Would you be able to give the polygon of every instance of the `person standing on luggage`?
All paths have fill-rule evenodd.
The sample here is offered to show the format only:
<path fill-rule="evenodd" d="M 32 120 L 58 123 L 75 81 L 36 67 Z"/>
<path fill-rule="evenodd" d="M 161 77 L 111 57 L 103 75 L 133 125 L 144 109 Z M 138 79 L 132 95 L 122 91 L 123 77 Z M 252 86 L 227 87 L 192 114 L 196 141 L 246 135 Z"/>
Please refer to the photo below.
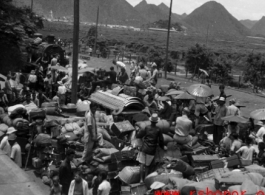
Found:
<path fill-rule="evenodd" d="M 158 121 L 160 120 L 157 113 L 154 113 L 149 119 L 151 123 L 152 124 L 148 126 L 143 130 L 141 130 L 136 133 L 136 137 L 142 139 L 143 143 L 142 147 L 137 157 L 137 161 L 141 164 L 140 168 L 141 178 L 141 183 L 143 182 L 144 178 L 145 177 L 146 177 L 148 173 L 148 169 L 152 162 L 155 156 L 157 146 L 160 145 L 161 148 L 164 148 L 164 141 L 162 133 L 160 129 L 156 126 Z M 144 173 L 144 167 L 145 169 L 145 176 Z"/>
<path fill-rule="evenodd" d="M 222 97 L 224 97 L 226 100 L 227 96 L 224 90 L 225 90 L 225 86 L 224 85 L 220 85 L 219 87 L 220 93 L 219 98 Z"/>
<path fill-rule="evenodd" d="M 71 167 L 71 163 L 70 163 L 73 159 L 75 154 L 74 150 L 70 149 L 69 148 L 66 152 L 66 157 L 62 164 L 61 165 L 59 169 L 59 177 L 60 183 L 62 186 L 62 195 L 68 195 L 68 193 L 70 186 L 72 179 L 73 181 L 74 176 L 73 171 Z"/>
<path fill-rule="evenodd" d="M 224 121 L 221 119 L 226 116 L 227 112 L 227 108 L 225 104 L 225 97 L 220 97 L 218 101 L 217 102 L 218 105 L 215 111 L 214 115 L 214 125 L 213 136 L 213 140 L 216 145 L 218 145 L 223 136 L 224 130 Z"/>
<path fill-rule="evenodd" d="M 84 162 L 86 161 L 90 161 L 92 157 L 92 152 L 94 147 L 97 142 L 97 127 L 95 115 L 97 108 L 97 104 L 93 102 L 91 102 L 90 106 L 90 110 L 86 112 L 85 118 L 85 122 L 84 141 L 84 145 L 85 143 L 84 149 L 83 156 L 82 158 Z"/>

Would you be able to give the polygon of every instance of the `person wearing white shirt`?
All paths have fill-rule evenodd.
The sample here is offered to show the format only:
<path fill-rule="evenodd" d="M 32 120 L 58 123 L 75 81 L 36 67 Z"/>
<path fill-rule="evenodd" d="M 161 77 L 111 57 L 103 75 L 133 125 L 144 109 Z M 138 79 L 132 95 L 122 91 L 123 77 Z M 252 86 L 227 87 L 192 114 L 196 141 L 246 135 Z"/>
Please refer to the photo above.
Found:
<path fill-rule="evenodd" d="M 11 147 L 8 141 L 8 136 L 11 134 L 15 133 L 17 130 L 13 127 L 9 127 L 11 128 L 8 128 L 6 135 L 6 137 L 5 135 L 1 141 L 0 145 L 0 149 L 3 151 L 8 155 L 12 154 L 11 153 Z"/>
<path fill-rule="evenodd" d="M 113 64 L 116 65 L 117 69 L 118 73 L 119 72 L 121 68 L 125 68 L 126 70 L 126 66 L 123 62 L 119 61 L 113 60 Z"/>
<path fill-rule="evenodd" d="M 265 134 L 265 132 L 264 121 L 260 121 L 263 123 L 263 127 L 262 125 L 261 128 L 257 131 L 256 138 L 256 142 L 258 143 L 263 141 L 263 137 Z"/>
<path fill-rule="evenodd" d="M 227 116 L 236 116 L 240 115 L 240 113 L 239 108 L 235 106 L 236 101 L 234 99 L 230 99 L 232 100 L 229 100 L 229 104 L 230 104 L 227 108 Z"/>
<path fill-rule="evenodd" d="M 22 167 L 22 160 L 21 149 L 20 145 L 16 142 L 17 136 L 14 134 L 10 134 L 8 137 L 8 141 L 11 147 L 11 149 L 10 158 L 20 167 Z"/>
<path fill-rule="evenodd" d="M 96 194 L 101 195 L 109 195 L 111 189 L 111 185 L 110 184 L 107 180 L 107 173 L 104 171 L 102 171 L 99 175 L 99 180 L 102 181 L 98 188 L 98 193 Z"/>
<path fill-rule="evenodd" d="M 252 164 L 253 156 L 255 152 L 255 147 L 251 145 L 252 140 L 249 137 L 246 141 L 246 146 L 242 146 L 238 151 L 235 152 L 241 154 L 242 164 L 244 165 L 248 165 Z"/>

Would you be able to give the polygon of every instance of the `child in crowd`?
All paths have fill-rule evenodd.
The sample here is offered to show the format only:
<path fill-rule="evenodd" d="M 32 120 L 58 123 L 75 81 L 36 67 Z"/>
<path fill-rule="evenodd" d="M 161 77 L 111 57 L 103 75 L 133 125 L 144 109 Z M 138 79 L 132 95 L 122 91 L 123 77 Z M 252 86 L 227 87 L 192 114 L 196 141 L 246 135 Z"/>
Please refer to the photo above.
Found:
<path fill-rule="evenodd" d="M 62 185 L 59 184 L 59 177 L 58 175 L 54 175 L 52 179 L 52 184 L 51 188 L 50 195 L 61 195 L 62 189 Z"/>

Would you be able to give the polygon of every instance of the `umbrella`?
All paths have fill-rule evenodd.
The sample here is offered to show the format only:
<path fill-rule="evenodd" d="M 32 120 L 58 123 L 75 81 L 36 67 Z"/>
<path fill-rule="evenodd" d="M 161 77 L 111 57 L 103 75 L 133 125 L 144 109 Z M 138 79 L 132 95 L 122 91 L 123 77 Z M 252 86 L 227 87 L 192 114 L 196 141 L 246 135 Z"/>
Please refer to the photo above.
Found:
<path fill-rule="evenodd" d="M 253 119 L 258 120 L 265 120 L 265 109 L 260 109 L 256 110 L 250 113 L 250 117 Z"/>
<path fill-rule="evenodd" d="M 179 95 L 183 93 L 184 93 L 184 91 L 174 90 L 171 91 L 164 95 L 166 96 Z"/>
<path fill-rule="evenodd" d="M 175 97 L 174 98 L 174 99 L 181 100 L 191 100 L 196 99 L 194 97 L 186 92 L 184 93 L 183 93 Z"/>
<path fill-rule="evenodd" d="M 226 116 L 228 117 L 223 117 L 222 120 L 230 122 L 242 123 L 246 123 L 249 121 L 245 118 L 240 116 Z"/>
<path fill-rule="evenodd" d="M 207 76 L 209 76 L 209 75 L 206 70 L 200 69 L 198 70 L 203 73 Z"/>
<path fill-rule="evenodd" d="M 51 66 L 51 69 L 65 72 L 68 72 L 68 68 L 67 70 L 65 67 L 57 65 L 53 66 Z"/>
<path fill-rule="evenodd" d="M 160 101 L 165 101 L 170 100 L 170 98 L 165 96 L 161 97 L 158 97 L 157 100 Z"/>
<path fill-rule="evenodd" d="M 192 85 L 187 89 L 188 93 L 189 93 L 194 96 L 199 97 L 208 97 L 212 95 L 213 94 L 211 88 L 205 85 L 201 84 L 195 84 L 193 85 Z"/>
<path fill-rule="evenodd" d="M 77 72 L 80 73 L 84 73 L 88 72 L 92 74 L 96 74 L 94 72 L 94 68 L 87 67 L 87 68 L 82 69 Z"/>

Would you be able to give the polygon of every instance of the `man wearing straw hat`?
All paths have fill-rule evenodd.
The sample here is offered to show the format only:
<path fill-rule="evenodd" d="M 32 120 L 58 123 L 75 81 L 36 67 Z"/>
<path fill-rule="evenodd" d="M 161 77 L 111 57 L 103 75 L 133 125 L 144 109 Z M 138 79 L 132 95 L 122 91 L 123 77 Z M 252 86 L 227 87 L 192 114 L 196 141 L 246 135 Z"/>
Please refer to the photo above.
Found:
<path fill-rule="evenodd" d="M 227 107 L 225 105 L 225 97 L 220 97 L 217 103 L 218 105 L 215 111 L 214 122 L 213 139 L 214 142 L 217 146 L 222 138 L 224 131 L 224 121 L 221 119 L 226 116 L 227 112 Z"/>
<path fill-rule="evenodd" d="M 142 147 L 139 153 L 138 152 L 137 160 L 141 165 L 140 169 L 141 177 L 141 183 L 143 182 L 144 178 L 145 177 L 148 173 L 148 168 L 151 164 L 154 158 L 156 151 L 157 145 L 160 145 L 161 148 L 164 148 L 164 145 L 163 136 L 160 129 L 156 126 L 158 121 L 160 120 L 157 113 L 154 113 L 149 119 L 151 123 L 152 124 L 148 126 L 144 129 L 137 132 L 136 137 L 142 139 L 143 142 Z M 144 177 L 144 169 L 145 167 L 145 175 Z"/>

